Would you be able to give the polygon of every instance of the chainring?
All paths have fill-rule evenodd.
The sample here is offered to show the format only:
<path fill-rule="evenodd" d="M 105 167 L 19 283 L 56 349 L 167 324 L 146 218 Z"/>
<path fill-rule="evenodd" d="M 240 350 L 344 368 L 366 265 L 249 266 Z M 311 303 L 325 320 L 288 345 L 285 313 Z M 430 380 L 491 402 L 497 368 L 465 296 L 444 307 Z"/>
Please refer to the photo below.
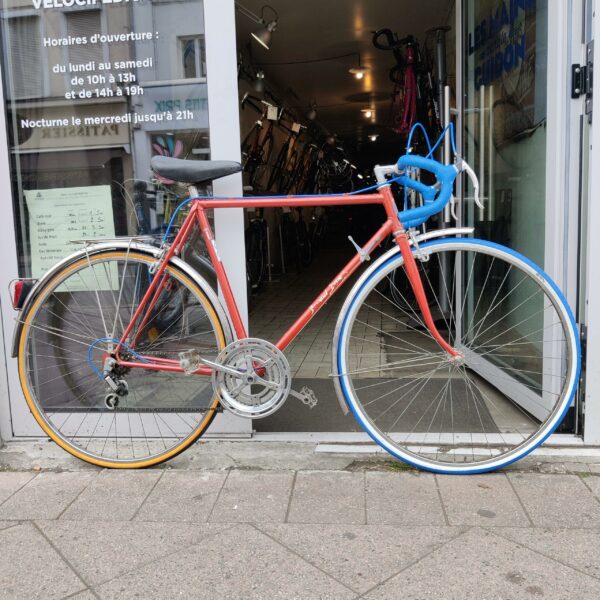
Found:
<path fill-rule="evenodd" d="M 292 380 L 288 361 L 284 354 L 274 345 L 264 340 L 255 338 L 248 338 L 235 341 L 222 350 L 215 362 L 228 369 L 226 371 L 213 368 L 212 383 L 222 405 L 235 415 L 246 418 L 264 418 L 274 413 L 283 405 L 289 394 Z"/>

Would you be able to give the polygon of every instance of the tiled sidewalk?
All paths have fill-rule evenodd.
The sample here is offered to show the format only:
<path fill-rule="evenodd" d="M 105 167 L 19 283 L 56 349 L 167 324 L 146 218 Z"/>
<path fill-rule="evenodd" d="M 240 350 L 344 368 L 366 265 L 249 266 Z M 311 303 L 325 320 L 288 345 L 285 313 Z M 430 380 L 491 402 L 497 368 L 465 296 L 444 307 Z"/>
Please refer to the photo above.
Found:
<path fill-rule="evenodd" d="M 600 481 L 598 465 L 579 465 L 577 473 L 510 472 L 467 477 L 449 477 L 404 470 L 393 463 L 363 463 L 344 470 L 261 470 L 247 469 L 197 470 L 169 468 L 122 472 L 91 469 L 60 472 L 0 472 L 0 595 L 1 599 L 186 598 L 299 598 L 466 599 L 525 598 L 596 599 L 600 597 Z"/>

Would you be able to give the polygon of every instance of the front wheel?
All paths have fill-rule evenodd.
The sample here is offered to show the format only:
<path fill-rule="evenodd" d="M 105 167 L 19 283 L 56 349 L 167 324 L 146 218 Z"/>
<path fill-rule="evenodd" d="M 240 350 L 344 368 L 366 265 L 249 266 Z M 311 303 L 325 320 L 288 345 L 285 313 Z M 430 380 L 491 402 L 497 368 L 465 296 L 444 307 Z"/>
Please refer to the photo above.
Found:
<path fill-rule="evenodd" d="M 392 251 L 359 280 L 350 293 L 338 321 L 334 358 L 341 393 L 352 412 L 369 436 L 393 455 L 420 468 L 443 473 L 476 473 L 494 470 L 520 459 L 542 443 L 558 425 L 571 404 L 576 388 L 580 364 L 579 338 L 573 316 L 560 290 L 543 271 L 518 253 L 493 243 L 469 239 L 443 239 L 424 244 L 417 262 L 432 313 L 442 335 L 461 353 L 457 361 L 444 352 L 430 335 L 418 310 L 409 302 L 397 303 L 387 292 L 389 279 L 405 277 L 402 254 Z"/>
<path fill-rule="evenodd" d="M 134 468 L 157 464 L 178 454 L 205 432 L 216 414 L 218 401 L 208 377 L 187 376 L 182 373 L 117 366 L 113 368 L 114 379 L 120 382 L 118 391 L 111 389 L 103 377 L 105 368 L 130 321 L 134 319 L 134 327 L 119 355 L 132 363 L 164 358 L 178 364 L 179 353 L 193 349 L 203 356 L 214 357 L 227 345 L 226 332 L 215 307 L 214 294 L 174 263 L 166 267 L 161 293 L 151 310 L 135 320 L 134 315 L 152 279 L 151 268 L 157 260 L 151 252 L 113 249 L 81 254 L 49 278 L 23 315 L 18 358 L 20 381 L 30 410 L 44 431 L 65 450 L 86 461 L 103 467 Z"/>

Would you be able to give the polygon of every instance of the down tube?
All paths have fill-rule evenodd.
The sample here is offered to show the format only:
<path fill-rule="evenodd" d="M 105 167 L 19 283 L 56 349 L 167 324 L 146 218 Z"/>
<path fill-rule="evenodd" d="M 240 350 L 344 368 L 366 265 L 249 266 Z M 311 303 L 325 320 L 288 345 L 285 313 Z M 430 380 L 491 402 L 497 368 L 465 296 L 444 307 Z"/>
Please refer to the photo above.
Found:
<path fill-rule="evenodd" d="M 310 321 L 360 266 L 364 261 L 369 260 L 368 255 L 376 248 L 391 234 L 394 227 L 393 221 L 388 219 L 384 224 L 363 247 L 360 253 L 355 255 L 313 302 L 294 323 L 276 344 L 277 348 L 283 351 L 294 339 Z"/>

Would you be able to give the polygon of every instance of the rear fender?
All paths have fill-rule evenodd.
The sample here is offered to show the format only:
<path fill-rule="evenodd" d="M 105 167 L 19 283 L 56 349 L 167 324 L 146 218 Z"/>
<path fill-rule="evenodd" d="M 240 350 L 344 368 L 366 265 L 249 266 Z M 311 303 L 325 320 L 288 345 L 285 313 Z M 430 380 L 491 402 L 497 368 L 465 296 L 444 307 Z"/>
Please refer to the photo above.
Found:
<path fill-rule="evenodd" d="M 47 283 L 62 270 L 86 256 L 92 256 L 101 252 L 115 250 L 130 250 L 145 254 L 158 260 L 161 252 L 160 248 L 142 243 L 124 239 L 90 245 L 85 248 L 74 253 L 65 258 L 45 273 L 32 289 L 25 300 L 23 306 L 16 319 L 16 326 L 13 334 L 12 349 L 12 358 L 17 357 L 20 339 L 23 327 L 22 316 L 26 314 L 31 306 Z M 234 329 L 227 313 L 224 309 L 216 293 L 208 280 L 212 280 L 211 273 L 207 270 L 207 278 L 178 257 L 173 257 L 170 262 L 188 276 L 199 287 L 203 290 L 216 312 L 223 326 L 226 344 L 232 343 L 234 336 Z"/>

